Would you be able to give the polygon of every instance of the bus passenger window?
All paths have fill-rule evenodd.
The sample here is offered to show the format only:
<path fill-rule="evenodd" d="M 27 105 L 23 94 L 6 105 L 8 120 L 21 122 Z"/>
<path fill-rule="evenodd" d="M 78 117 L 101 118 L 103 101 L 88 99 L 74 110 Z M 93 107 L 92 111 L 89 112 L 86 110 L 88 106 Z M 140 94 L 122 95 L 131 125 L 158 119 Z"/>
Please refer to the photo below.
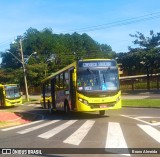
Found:
<path fill-rule="evenodd" d="M 63 89 L 64 86 L 63 85 L 64 81 L 63 83 L 63 74 L 60 74 L 60 89 Z"/>
<path fill-rule="evenodd" d="M 68 72 L 65 72 L 64 75 L 64 89 L 68 88 L 69 86 L 69 81 Z"/>
<path fill-rule="evenodd" d="M 55 84 L 56 89 L 59 89 L 59 76 L 56 76 L 56 86 Z"/>

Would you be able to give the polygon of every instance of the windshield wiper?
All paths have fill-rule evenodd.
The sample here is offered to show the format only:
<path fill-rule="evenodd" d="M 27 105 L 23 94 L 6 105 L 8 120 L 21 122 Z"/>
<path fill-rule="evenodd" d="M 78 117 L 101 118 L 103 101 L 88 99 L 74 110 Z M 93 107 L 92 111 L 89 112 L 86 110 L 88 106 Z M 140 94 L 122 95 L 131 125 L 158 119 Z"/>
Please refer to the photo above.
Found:
<path fill-rule="evenodd" d="M 87 71 L 91 73 L 92 75 L 93 73 L 93 71 L 91 69 L 87 68 Z"/>
<path fill-rule="evenodd" d="M 106 82 L 105 79 L 104 73 L 103 76 L 104 84 Z"/>

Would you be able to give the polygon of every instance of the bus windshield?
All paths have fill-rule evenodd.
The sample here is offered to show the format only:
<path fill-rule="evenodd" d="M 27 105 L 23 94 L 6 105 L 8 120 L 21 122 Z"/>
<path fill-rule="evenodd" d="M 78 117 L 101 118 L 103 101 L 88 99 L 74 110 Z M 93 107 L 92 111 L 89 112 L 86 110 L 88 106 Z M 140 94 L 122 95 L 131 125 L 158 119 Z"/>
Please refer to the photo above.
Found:
<path fill-rule="evenodd" d="M 20 93 L 19 88 L 16 86 L 5 86 L 6 96 L 6 98 L 17 98 L 21 96 Z"/>
<path fill-rule="evenodd" d="M 95 68 L 94 69 L 88 68 L 89 69 L 84 68 L 86 69 L 79 69 L 77 73 L 77 87 L 78 91 L 90 91 L 88 92 L 95 91 L 115 91 L 119 90 L 119 86 L 118 69 L 116 68 L 97 68 L 99 69 Z"/>

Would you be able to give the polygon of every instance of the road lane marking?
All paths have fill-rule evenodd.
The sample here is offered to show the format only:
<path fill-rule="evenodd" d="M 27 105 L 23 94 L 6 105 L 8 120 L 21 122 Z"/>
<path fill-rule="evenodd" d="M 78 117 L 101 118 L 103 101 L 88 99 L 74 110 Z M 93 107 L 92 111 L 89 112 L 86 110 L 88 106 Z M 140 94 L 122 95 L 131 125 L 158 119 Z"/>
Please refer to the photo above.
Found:
<path fill-rule="evenodd" d="M 160 117 L 156 117 L 146 116 L 139 116 L 135 118 L 140 119 L 154 118 L 160 118 Z"/>
<path fill-rule="evenodd" d="M 71 120 L 57 127 L 42 134 L 38 135 L 38 137 L 46 139 L 50 139 L 48 138 L 52 137 L 57 134 L 71 125 L 77 121 L 78 120 Z"/>
<path fill-rule="evenodd" d="M 92 127 L 94 125 L 95 121 L 91 120 L 87 120 L 83 125 L 70 136 L 65 140 L 62 142 L 75 145 L 79 145 L 84 138 Z"/>
<path fill-rule="evenodd" d="M 107 135 L 105 148 L 107 152 L 108 147 L 109 148 L 128 148 L 126 142 L 124 138 L 123 133 L 121 129 L 120 124 L 115 122 L 109 122 L 108 126 L 108 130 Z M 127 154 L 120 154 L 123 155 L 130 156 L 129 152 L 129 150 Z M 117 153 L 116 151 L 115 153 Z"/>
<path fill-rule="evenodd" d="M 151 126 L 156 126 L 160 125 L 160 122 L 156 122 L 151 124 L 153 125 Z"/>
<path fill-rule="evenodd" d="M 54 120 L 49 122 L 48 122 L 37 126 L 26 129 L 18 132 L 16 133 L 23 134 L 24 134 L 38 129 L 52 124 L 57 122 L 61 120 Z"/>
<path fill-rule="evenodd" d="M 154 125 L 150 123 L 140 119 L 135 118 L 137 117 L 132 117 L 125 115 L 120 115 L 124 117 L 125 117 L 139 121 L 145 123 L 149 125 Z"/>
<path fill-rule="evenodd" d="M 132 119 L 145 123 L 152 126 L 156 126 L 160 125 L 160 122 L 152 123 L 139 119 L 139 118 L 140 117 L 132 117 L 125 115 L 121 115 L 121 116 Z M 158 117 L 151 117 L 154 118 L 160 118 Z M 142 118 L 144 117 L 141 116 L 140 118 Z M 145 117 L 144 118 L 146 118 L 148 117 L 143 116 Z M 151 118 L 150 116 L 149 118 Z"/>
<path fill-rule="evenodd" d="M 27 126 L 38 123 L 43 121 L 45 120 L 41 120 L 37 121 L 31 122 L 24 124 L 20 125 L 7 128 L 3 129 L 0 130 L 5 131 L 16 129 L 19 128 L 26 126 Z"/>
<path fill-rule="evenodd" d="M 139 127 L 150 136 L 158 142 L 160 143 L 160 131 L 159 131 L 156 129 L 149 125 L 145 125 L 137 124 L 138 126 Z"/>

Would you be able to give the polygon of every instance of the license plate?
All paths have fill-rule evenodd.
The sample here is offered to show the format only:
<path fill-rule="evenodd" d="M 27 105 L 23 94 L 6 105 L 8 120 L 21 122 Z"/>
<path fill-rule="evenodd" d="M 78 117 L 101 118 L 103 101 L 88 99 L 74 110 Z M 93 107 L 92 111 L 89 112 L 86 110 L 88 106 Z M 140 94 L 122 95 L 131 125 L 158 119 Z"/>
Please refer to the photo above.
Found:
<path fill-rule="evenodd" d="M 107 108 L 107 105 L 100 105 L 100 108 Z"/>

